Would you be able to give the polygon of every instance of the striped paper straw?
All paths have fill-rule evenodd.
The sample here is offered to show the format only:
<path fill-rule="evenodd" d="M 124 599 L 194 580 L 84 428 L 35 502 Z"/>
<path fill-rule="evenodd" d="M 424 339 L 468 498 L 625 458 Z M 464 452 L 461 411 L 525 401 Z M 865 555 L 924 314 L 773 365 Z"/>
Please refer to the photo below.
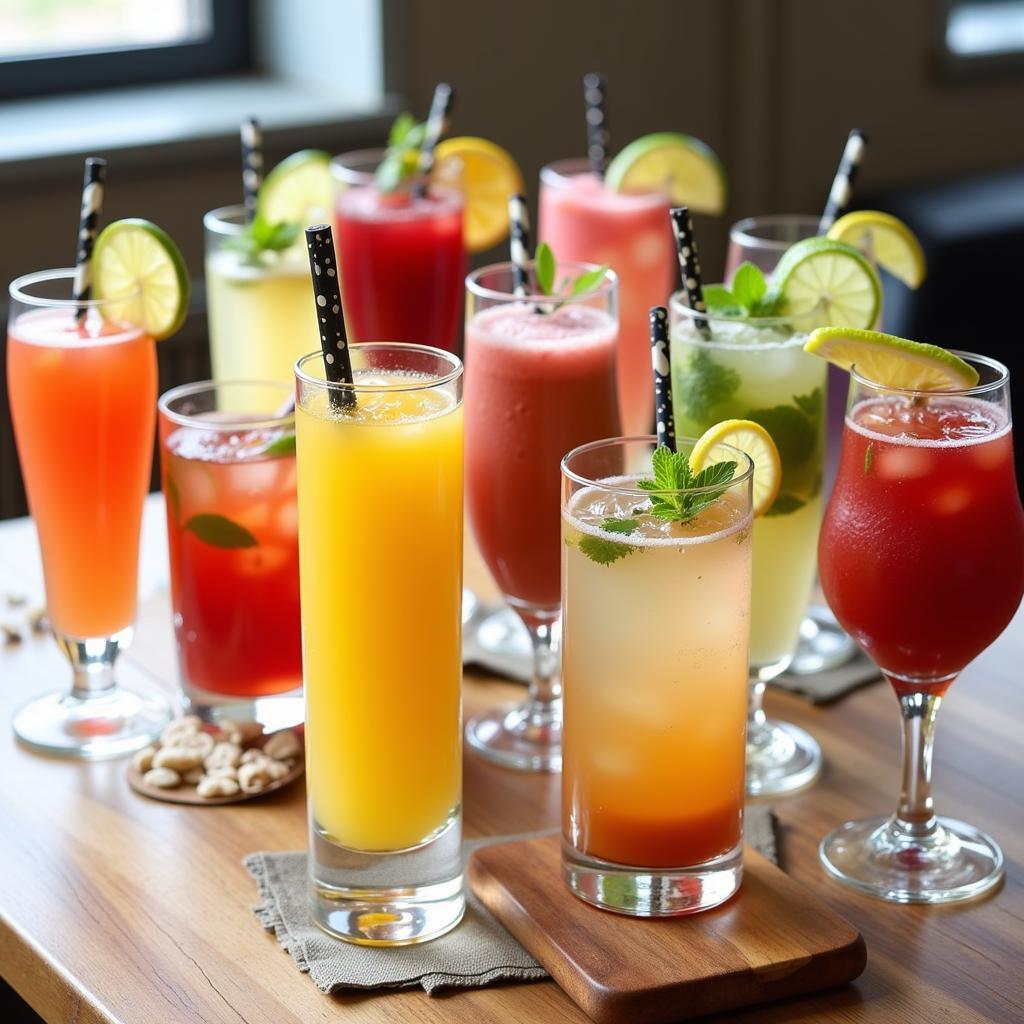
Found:
<path fill-rule="evenodd" d="M 659 446 L 666 446 L 671 452 L 676 452 L 676 441 L 672 400 L 671 369 L 668 328 L 668 315 L 665 306 L 650 307 L 649 314 L 650 339 L 655 395 L 655 410 L 657 441 Z"/>
<path fill-rule="evenodd" d="M 326 379 L 332 383 L 352 384 L 354 380 L 340 291 L 332 229 L 327 223 L 307 227 L 305 231 Z M 352 410 L 356 403 L 356 396 L 352 390 L 330 388 L 329 400 L 332 408 Z"/>
<path fill-rule="evenodd" d="M 596 72 L 589 72 L 583 76 L 583 82 L 587 136 L 587 155 L 592 171 L 599 177 L 603 178 L 607 160 L 607 150 L 609 143 L 606 103 L 607 80 L 604 74 Z"/>
<path fill-rule="evenodd" d="M 242 122 L 240 130 L 242 165 L 242 179 L 244 202 L 247 222 L 252 222 L 256 214 L 258 195 L 262 180 L 263 168 L 263 151 L 262 134 L 259 122 L 255 117 L 249 117 Z"/>
<path fill-rule="evenodd" d="M 671 209 L 670 213 L 681 272 L 682 284 L 690 308 L 697 314 L 706 314 L 706 306 L 703 295 L 702 280 L 698 253 L 691 219 L 688 207 L 683 206 Z M 693 318 L 696 327 L 706 340 L 711 338 L 711 332 L 705 316 L 698 315 Z"/>
<path fill-rule="evenodd" d="M 867 137 L 864 132 L 855 129 L 850 131 L 818 228 L 818 235 L 826 233 L 838 217 L 846 211 L 852 195 L 852 189 L 856 174 L 862 160 L 867 141 Z"/>
<path fill-rule="evenodd" d="M 513 290 L 515 295 L 525 297 L 528 293 L 529 273 L 528 269 L 530 237 L 528 208 L 525 195 L 516 194 L 509 197 L 508 205 L 510 221 L 510 256 L 512 264 Z"/>
<path fill-rule="evenodd" d="M 420 157 L 420 173 L 424 176 L 428 175 L 433 168 L 435 149 L 445 129 L 454 96 L 452 88 L 448 83 L 442 82 L 435 87 L 431 106 L 426 125 Z"/>
<path fill-rule="evenodd" d="M 73 299 L 81 304 L 76 311 L 76 321 L 81 324 L 87 319 L 88 308 L 83 304 L 91 298 L 91 264 L 99 217 L 102 211 L 107 161 L 101 158 L 89 157 L 85 162 L 73 287 Z"/>

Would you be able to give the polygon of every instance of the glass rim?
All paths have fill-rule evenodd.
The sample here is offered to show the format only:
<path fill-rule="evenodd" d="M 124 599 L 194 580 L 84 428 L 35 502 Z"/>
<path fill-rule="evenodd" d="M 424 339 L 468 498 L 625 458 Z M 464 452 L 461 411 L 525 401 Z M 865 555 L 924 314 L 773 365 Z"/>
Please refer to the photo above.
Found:
<path fill-rule="evenodd" d="M 224 235 L 238 235 L 244 230 L 245 226 L 246 207 L 240 202 L 219 207 L 206 212 L 203 216 L 204 228 L 215 234 Z M 242 223 L 236 223 L 228 218 L 241 218 Z"/>
<path fill-rule="evenodd" d="M 490 272 L 511 271 L 514 267 L 513 261 L 504 261 L 472 270 L 465 278 L 466 289 L 476 297 L 511 302 L 515 301 L 539 304 L 555 302 L 566 304 L 573 304 L 600 296 L 614 293 L 619 283 L 618 275 L 611 267 L 607 267 L 604 277 L 597 286 L 587 291 L 563 300 L 556 296 L 531 293 L 519 295 L 485 287 L 477 280 L 483 275 Z M 599 265 L 582 261 L 565 261 L 556 264 L 556 268 L 575 268 L 586 272 L 600 269 Z M 535 268 L 536 260 L 528 260 L 527 269 Z"/>
<path fill-rule="evenodd" d="M 779 239 L 769 239 L 750 233 L 760 226 L 794 224 L 806 224 L 813 228 L 812 234 L 817 235 L 821 217 L 810 214 L 769 214 L 743 218 L 734 223 L 729 230 L 729 241 L 746 248 L 785 252 L 795 242 Z"/>
<path fill-rule="evenodd" d="M 347 165 L 346 161 L 357 162 L 369 162 L 374 161 L 379 164 L 387 151 L 385 147 L 370 147 L 346 152 L 332 156 L 329 162 L 329 170 L 333 179 L 349 184 L 363 185 L 372 183 L 374 176 L 373 172 L 360 170 Z"/>
<path fill-rule="evenodd" d="M 1009 381 L 1009 370 L 1003 363 L 993 358 L 979 354 L 956 349 L 947 349 L 950 353 L 968 362 L 975 363 L 988 367 L 996 372 L 997 379 L 970 387 L 939 390 L 920 390 L 880 384 L 867 378 L 857 371 L 855 363 L 849 370 L 851 380 L 874 391 L 910 397 L 960 396 L 971 397 L 993 391 L 1006 386 Z"/>
<path fill-rule="evenodd" d="M 702 494 L 723 489 L 721 485 L 709 485 L 704 487 L 660 490 L 650 490 L 624 485 L 609 484 L 602 480 L 593 480 L 569 468 L 570 460 L 601 448 L 623 447 L 632 443 L 644 443 L 658 447 L 657 435 L 633 435 L 607 438 L 586 443 L 570 450 L 561 460 L 560 467 L 563 476 L 586 487 L 598 487 L 609 492 L 637 497 L 648 497 L 652 495 Z M 734 476 L 726 485 L 729 489 L 736 484 L 745 483 L 752 479 L 754 471 L 754 463 L 748 454 L 724 442 L 721 446 L 737 453 L 739 466 L 745 464 L 745 468 Z M 676 437 L 677 444 L 695 445 L 700 438 Z"/>
<path fill-rule="evenodd" d="M 303 370 L 303 366 L 312 360 L 323 360 L 323 354 L 320 349 L 299 357 L 294 365 L 294 372 L 297 380 L 316 386 L 324 390 L 357 394 L 401 393 L 412 392 L 445 385 L 457 380 L 464 373 L 464 364 L 456 354 L 437 347 L 405 342 L 364 342 L 349 344 L 351 352 L 389 350 L 415 352 L 438 357 L 452 367 L 450 371 L 441 375 L 418 378 L 406 384 L 368 384 L 336 382 L 313 376 Z"/>
<path fill-rule="evenodd" d="M 77 268 L 54 268 L 24 274 L 11 281 L 8 290 L 10 299 L 26 305 L 42 308 L 75 309 L 82 307 L 97 310 L 141 297 L 141 288 L 114 298 L 77 300 L 73 297 L 65 298 L 51 298 L 33 295 L 24 290 L 32 285 L 64 279 L 74 280 Z M 132 325 L 144 333 L 146 331 L 139 325 Z"/>
<path fill-rule="evenodd" d="M 228 420 L 204 419 L 211 413 L 187 414 L 170 409 L 170 403 L 180 398 L 229 387 L 263 387 L 278 388 L 286 395 L 294 393 L 292 387 L 286 382 L 277 380 L 248 378 L 230 378 L 226 379 L 210 379 L 178 385 L 171 388 L 159 396 L 157 404 L 160 414 L 182 426 L 223 432 L 227 428 L 243 426 L 248 429 L 294 428 L 294 411 L 281 415 L 257 413 L 239 413 L 237 419 Z"/>
<path fill-rule="evenodd" d="M 541 183 L 559 189 L 567 189 L 572 178 L 592 172 L 592 168 L 586 156 L 561 158 L 546 164 L 541 168 L 539 176 Z M 650 191 L 646 192 L 624 192 L 612 194 L 622 199 L 627 199 L 635 202 L 646 200 L 653 206 L 664 206 L 668 201 L 667 193 L 659 191 Z"/>
<path fill-rule="evenodd" d="M 798 315 L 776 315 L 765 317 L 753 317 L 712 313 L 700 313 L 687 304 L 685 291 L 680 290 L 672 293 L 669 302 L 669 311 L 678 313 L 690 321 L 695 321 L 699 318 L 711 324 L 748 324 L 755 328 L 785 328 L 791 331 L 794 335 L 809 334 L 809 329 L 800 327 L 800 322 L 813 314 L 817 307 Z M 704 342 L 710 347 L 749 349 L 755 347 L 771 347 L 771 343 L 753 345 L 724 341 L 717 341 L 713 338 Z M 785 342 L 775 344 L 788 346 L 793 342 L 788 337 Z"/>

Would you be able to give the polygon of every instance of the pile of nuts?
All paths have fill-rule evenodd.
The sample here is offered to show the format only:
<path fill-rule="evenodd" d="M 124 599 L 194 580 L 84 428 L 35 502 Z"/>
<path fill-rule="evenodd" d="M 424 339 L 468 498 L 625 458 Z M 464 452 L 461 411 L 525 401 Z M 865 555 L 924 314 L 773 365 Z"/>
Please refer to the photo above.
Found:
<path fill-rule="evenodd" d="M 292 730 L 283 730 L 270 735 L 262 747 L 250 746 L 262 736 L 262 726 L 257 722 L 238 722 L 228 719 L 221 720 L 217 734 L 204 731 L 200 719 L 193 715 L 172 720 L 163 731 L 158 745 L 139 750 L 134 757 L 134 766 L 146 784 L 163 789 L 176 789 L 183 785 L 194 786 L 199 797 L 220 798 L 261 792 L 285 776 L 302 753 L 303 743 Z"/>

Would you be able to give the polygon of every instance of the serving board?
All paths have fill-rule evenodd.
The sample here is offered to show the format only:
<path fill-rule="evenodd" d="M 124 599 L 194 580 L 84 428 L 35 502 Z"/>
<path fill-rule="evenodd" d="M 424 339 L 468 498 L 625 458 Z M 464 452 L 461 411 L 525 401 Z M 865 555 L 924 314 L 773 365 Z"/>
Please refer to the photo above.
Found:
<path fill-rule="evenodd" d="M 817 897 L 749 847 L 744 852 L 744 880 L 738 895 L 714 910 L 675 918 L 639 919 L 596 909 L 573 895 L 562 880 L 559 835 L 485 846 L 475 852 L 468 865 L 468 879 L 476 895 L 582 1009 L 599 1024 L 650 1024 L 687 1019 L 832 987 L 855 979 L 866 966 L 866 948 L 859 932 Z"/>

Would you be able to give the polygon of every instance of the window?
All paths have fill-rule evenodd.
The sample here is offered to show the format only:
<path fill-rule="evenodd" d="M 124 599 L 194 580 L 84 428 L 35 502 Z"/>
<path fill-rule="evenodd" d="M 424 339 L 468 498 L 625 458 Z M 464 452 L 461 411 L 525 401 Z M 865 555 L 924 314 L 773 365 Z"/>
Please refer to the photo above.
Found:
<path fill-rule="evenodd" d="M 1024 0 L 947 0 L 943 5 L 941 56 L 944 69 L 953 76 L 978 73 L 997 73 L 1007 71 L 1024 72 Z"/>
<path fill-rule="evenodd" d="M 206 76 L 247 69 L 250 61 L 249 17 L 247 0 L 23 0 L 6 0 L 0 44 L 0 94 L 11 98 Z"/>

